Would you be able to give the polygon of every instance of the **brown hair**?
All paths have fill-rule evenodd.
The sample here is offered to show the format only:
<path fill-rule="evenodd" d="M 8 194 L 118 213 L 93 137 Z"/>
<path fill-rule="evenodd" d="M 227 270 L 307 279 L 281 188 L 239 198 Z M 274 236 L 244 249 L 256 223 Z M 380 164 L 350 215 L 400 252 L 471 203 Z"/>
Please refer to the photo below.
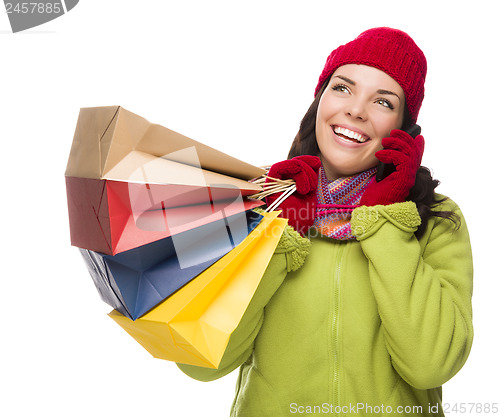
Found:
<path fill-rule="evenodd" d="M 406 200 L 415 202 L 421 219 L 421 224 L 415 233 L 416 237 L 420 238 L 425 232 L 429 218 L 432 216 L 445 218 L 454 222 L 456 227 L 460 227 L 460 217 L 451 211 L 434 211 L 433 208 L 447 199 L 446 197 L 442 199 L 438 199 L 434 190 L 440 183 L 437 179 L 433 179 L 430 170 L 426 167 L 420 166 L 417 172 L 415 184 L 411 190 Z M 293 141 L 288 155 L 288 159 L 301 155 L 311 155 L 320 156 L 320 152 L 317 143 L 315 130 L 316 122 L 316 117 L 320 99 L 329 82 L 329 77 L 324 83 L 316 95 L 312 103 L 301 121 L 299 130 Z M 407 108 L 405 107 L 402 129 L 405 130 L 411 126 L 411 119 Z"/>

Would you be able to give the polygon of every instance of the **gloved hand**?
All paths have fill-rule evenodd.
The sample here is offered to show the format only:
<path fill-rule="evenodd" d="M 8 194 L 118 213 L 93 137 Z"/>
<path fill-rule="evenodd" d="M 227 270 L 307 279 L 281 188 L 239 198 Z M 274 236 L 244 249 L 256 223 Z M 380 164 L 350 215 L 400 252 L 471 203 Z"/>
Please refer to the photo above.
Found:
<path fill-rule="evenodd" d="M 283 211 L 281 216 L 288 219 L 291 226 L 303 236 L 314 222 L 316 201 L 316 193 L 318 182 L 318 174 L 321 163 L 320 159 L 316 156 L 306 155 L 301 155 L 272 165 L 268 173 L 269 177 L 280 179 L 293 179 L 296 184 L 296 191 L 281 203 L 277 208 Z M 275 193 L 266 197 L 266 202 L 268 207 L 283 194 L 281 193 Z"/>
<path fill-rule="evenodd" d="M 378 183 L 374 177 L 364 193 L 359 204 L 368 206 L 379 205 L 387 205 L 399 202 L 404 202 L 415 182 L 417 170 L 420 166 L 424 149 L 424 139 L 422 135 L 419 135 L 414 139 L 407 133 L 401 130 L 396 129 L 391 131 L 390 137 L 384 138 L 382 142 L 383 149 L 374 154 L 382 163 L 391 163 L 395 165 L 396 170 Z"/>

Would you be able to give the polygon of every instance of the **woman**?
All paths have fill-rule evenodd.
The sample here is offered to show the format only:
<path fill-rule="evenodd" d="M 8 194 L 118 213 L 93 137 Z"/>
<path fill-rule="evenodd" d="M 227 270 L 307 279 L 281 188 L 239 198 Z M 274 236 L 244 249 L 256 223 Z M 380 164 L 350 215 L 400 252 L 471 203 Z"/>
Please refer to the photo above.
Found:
<path fill-rule="evenodd" d="M 218 371 L 179 364 L 184 372 L 197 379 L 210 380 L 221 377 L 241 365 L 232 416 L 283 416 L 291 414 L 378 415 L 383 413 L 405 415 L 444 415 L 441 406 L 441 385 L 455 375 L 465 362 L 472 344 L 472 261 L 468 232 L 460 210 L 451 200 L 433 193 L 438 182 L 432 179 L 428 170 L 420 166 L 424 145 L 423 136 L 412 137 L 403 130 L 416 123 L 424 93 L 426 61 L 422 52 L 405 32 L 389 28 L 374 28 L 333 51 L 328 58 L 315 91 L 315 99 L 304 118 L 287 160 L 271 166 L 269 177 L 294 178 L 298 191 L 279 205 L 290 224 L 242 321 L 232 337 Z M 375 180 L 378 161 L 395 165 L 395 171 L 380 181 Z"/>

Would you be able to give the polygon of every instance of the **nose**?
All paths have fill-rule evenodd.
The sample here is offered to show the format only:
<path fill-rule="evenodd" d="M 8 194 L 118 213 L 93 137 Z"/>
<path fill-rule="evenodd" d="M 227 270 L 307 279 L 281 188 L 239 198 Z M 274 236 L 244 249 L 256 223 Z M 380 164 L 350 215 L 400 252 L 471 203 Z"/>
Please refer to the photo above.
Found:
<path fill-rule="evenodd" d="M 355 98 L 353 97 L 349 102 L 346 107 L 345 112 L 346 110 L 346 114 L 353 118 L 360 120 L 365 120 L 366 118 L 366 110 L 365 103 L 360 99 Z"/>

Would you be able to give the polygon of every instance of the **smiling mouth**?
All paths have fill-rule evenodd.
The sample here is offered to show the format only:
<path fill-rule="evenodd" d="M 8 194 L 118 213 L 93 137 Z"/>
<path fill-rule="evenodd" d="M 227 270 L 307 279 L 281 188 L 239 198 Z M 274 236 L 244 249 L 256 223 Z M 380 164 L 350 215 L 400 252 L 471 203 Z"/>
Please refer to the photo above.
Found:
<path fill-rule="evenodd" d="M 355 143 L 364 143 L 370 140 L 370 137 L 361 134 L 342 127 L 336 126 L 332 126 L 334 132 L 337 136 Z"/>

